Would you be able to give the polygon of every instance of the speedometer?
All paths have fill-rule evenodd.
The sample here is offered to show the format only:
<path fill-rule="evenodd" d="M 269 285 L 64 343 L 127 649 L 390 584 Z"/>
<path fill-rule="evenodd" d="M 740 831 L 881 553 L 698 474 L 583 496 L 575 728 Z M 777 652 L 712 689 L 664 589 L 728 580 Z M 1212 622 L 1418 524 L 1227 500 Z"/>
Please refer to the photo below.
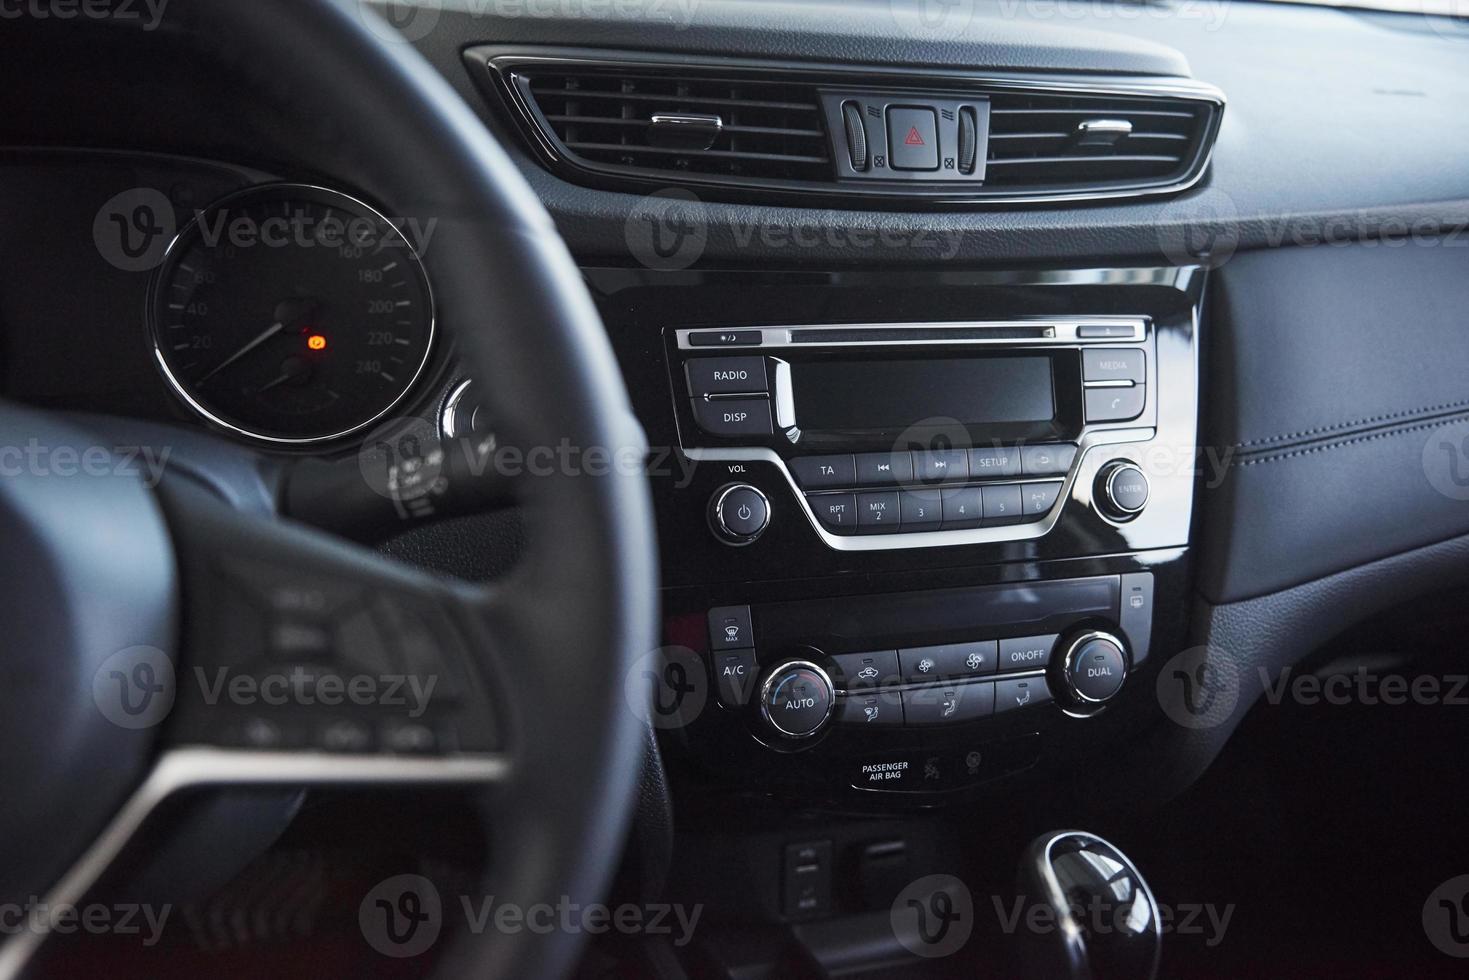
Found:
<path fill-rule="evenodd" d="M 365 203 L 338 192 L 308 185 L 274 184 L 251 188 L 225 198 L 200 213 L 171 244 L 150 289 L 149 320 L 157 360 L 167 381 L 194 412 L 232 432 L 275 443 L 313 443 L 346 436 L 383 417 L 408 393 L 428 362 L 435 331 L 431 290 L 416 250 L 393 223 Z"/>

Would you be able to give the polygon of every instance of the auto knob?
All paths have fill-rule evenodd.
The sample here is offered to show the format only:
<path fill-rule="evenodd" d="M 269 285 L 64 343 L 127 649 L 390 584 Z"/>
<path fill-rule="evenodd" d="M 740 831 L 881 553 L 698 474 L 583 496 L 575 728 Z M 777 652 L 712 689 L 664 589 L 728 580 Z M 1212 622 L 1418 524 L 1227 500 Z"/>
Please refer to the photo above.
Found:
<path fill-rule="evenodd" d="M 732 546 L 748 545 L 757 539 L 770 524 L 770 503 L 762 492 L 749 484 L 733 483 L 722 487 L 711 496 L 708 514 L 710 528 L 721 541 Z"/>
<path fill-rule="evenodd" d="M 836 698 L 835 687 L 826 671 L 811 660 L 789 659 L 772 668 L 765 676 L 760 689 L 760 711 L 763 722 L 777 736 L 788 739 L 805 739 L 817 735 L 830 722 Z"/>
<path fill-rule="evenodd" d="M 1098 473 L 1095 485 L 1094 500 L 1105 516 L 1117 521 L 1130 520 L 1142 512 L 1148 501 L 1150 489 L 1146 475 L 1135 463 L 1125 460 L 1114 460 L 1104 465 Z"/>
<path fill-rule="evenodd" d="M 1059 648 L 1059 657 L 1055 660 L 1064 697 L 1075 708 L 1092 709 L 1106 703 L 1121 691 L 1127 672 L 1127 655 L 1123 641 L 1111 633 L 1089 628 L 1068 637 Z"/>

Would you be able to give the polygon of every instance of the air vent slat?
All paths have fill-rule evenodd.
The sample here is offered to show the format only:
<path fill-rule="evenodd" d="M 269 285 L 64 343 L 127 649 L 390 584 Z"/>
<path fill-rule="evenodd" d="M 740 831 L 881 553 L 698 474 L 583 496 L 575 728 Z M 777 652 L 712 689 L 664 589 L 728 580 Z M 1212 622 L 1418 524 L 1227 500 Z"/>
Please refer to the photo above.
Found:
<path fill-rule="evenodd" d="M 686 149 L 618 144 L 568 142 L 567 146 L 573 150 L 610 151 L 638 154 L 653 154 L 691 158 L 698 158 L 702 157 L 811 163 L 816 164 L 828 162 L 828 156 L 800 156 L 752 152 L 715 150 L 693 151 Z"/>
<path fill-rule="evenodd" d="M 623 102 L 675 104 L 680 107 L 687 105 L 711 105 L 786 111 L 802 111 L 814 114 L 819 112 L 817 105 L 763 100 L 744 100 L 735 98 L 704 96 L 689 94 L 628 93 L 532 88 L 536 96 L 555 96 L 578 100 L 607 100 Z"/>

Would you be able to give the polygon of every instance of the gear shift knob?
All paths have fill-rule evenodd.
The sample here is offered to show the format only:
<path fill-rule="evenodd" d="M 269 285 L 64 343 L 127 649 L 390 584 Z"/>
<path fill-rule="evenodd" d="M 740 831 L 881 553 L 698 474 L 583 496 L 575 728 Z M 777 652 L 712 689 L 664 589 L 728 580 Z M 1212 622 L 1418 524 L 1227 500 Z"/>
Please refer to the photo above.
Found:
<path fill-rule="evenodd" d="M 1041 919 L 1052 927 L 1022 931 L 1025 976 L 1041 980 L 1151 980 L 1157 975 L 1161 946 L 1159 911 L 1153 894 L 1133 863 L 1114 846 L 1093 834 L 1077 831 L 1060 831 L 1041 836 L 1031 843 L 1022 859 L 1018 877 L 1019 892 L 1030 905 L 1040 905 L 1048 911 Z"/>

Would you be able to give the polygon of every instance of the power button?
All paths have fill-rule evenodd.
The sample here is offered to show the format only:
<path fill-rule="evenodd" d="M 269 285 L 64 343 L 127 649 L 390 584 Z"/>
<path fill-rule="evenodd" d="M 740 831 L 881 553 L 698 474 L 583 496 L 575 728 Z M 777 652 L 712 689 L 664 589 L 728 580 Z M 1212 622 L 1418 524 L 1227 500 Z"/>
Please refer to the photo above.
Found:
<path fill-rule="evenodd" d="M 725 543 L 738 546 L 752 543 L 769 525 L 770 511 L 768 499 L 756 488 L 747 484 L 730 484 L 715 492 L 710 502 L 709 519 L 711 528 L 717 537 Z"/>

